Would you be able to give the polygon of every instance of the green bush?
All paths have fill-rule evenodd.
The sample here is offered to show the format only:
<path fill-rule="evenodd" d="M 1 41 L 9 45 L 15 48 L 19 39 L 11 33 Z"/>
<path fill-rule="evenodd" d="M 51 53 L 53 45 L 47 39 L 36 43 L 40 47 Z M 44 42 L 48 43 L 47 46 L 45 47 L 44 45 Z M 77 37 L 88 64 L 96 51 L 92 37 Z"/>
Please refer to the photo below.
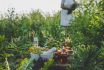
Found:
<path fill-rule="evenodd" d="M 104 54 L 103 50 L 104 48 L 104 46 L 102 42 L 104 41 L 104 31 L 103 33 L 104 29 L 104 19 L 103 21 L 104 15 L 103 17 L 104 11 L 101 11 L 101 6 L 99 7 L 100 4 L 99 3 L 95 3 L 95 1 L 91 0 L 89 1 L 91 2 L 85 3 L 84 4 L 82 9 L 82 7 L 75 11 L 75 19 L 72 23 L 71 27 L 69 28 L 70 30 L 70 34 L 72 42 L 73 49 L 74 51 L 74 55 L 73 55 L 74 57 L 72 65 L 72 70 L 103 70 L 104 68 L 104 63 L 103 65 L 104 60 L 103 60 L 104 58 L 102 54 Z M 83 13 L 82 11 L 83 9 Z"/>

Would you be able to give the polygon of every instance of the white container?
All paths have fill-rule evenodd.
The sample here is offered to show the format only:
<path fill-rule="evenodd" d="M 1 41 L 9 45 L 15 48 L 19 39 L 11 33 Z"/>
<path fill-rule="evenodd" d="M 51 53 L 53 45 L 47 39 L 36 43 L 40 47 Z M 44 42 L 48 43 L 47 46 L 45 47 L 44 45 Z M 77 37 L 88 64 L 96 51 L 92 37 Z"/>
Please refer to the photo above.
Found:
<path fill-rule="evenodd" d="M 54 47 L 50 49 L 46 52 L 49 53 L 53 53 L 58 49 Z"/>
<path fill-rule="evenodd" d="M 52 59 L 53 57 L 53 53 L 42 52 L 44 53 L 40 55 L 42 56 L 41 57 L 44 59 Z"/>
<path fill-rule="evenodd" d="M 38 37 L 34 37 L 34 42 L 32 43 L 36 46 L 38 46 Z"/>
<path fill-rule="evenodd" d="M 36 62 L 39 58 L 39 55 L 37 54 L 30 53 L 31 58 L 36 60 Z"/>
<path fill-rule="evenodd" d="M 47 58 L 48 59 L 52 59 L 53 58 L 53 54 L 57 49 L 54 47 L 48 50 L 49 51 L 44 51 L 41 55 L 41 56 L 43 59 Z"/>

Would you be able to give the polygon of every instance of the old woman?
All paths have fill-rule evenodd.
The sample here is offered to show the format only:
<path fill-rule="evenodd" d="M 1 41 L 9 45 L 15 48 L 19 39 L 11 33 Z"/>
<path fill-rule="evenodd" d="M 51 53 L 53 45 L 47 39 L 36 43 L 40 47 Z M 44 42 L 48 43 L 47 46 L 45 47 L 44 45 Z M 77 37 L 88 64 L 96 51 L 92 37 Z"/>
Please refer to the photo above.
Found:
<path fill-rule="evenodd" d="M 73 9 L 74 11 L 77 6 L 77 3 L 73 0 L 62 0 L 61 5 L 62 10 L 61 11 L 61 26 L 70 26 L 70 23 L 73 17 L 72 16 Z"/>

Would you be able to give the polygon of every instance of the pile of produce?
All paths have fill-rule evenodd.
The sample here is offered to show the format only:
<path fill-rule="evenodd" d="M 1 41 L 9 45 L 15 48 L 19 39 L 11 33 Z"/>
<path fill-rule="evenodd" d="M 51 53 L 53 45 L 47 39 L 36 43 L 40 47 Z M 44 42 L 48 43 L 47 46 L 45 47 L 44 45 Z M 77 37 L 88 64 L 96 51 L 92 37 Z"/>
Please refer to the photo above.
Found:
<path fill-rule="evenodd" d="M 46 51 L 48 49 L 46 48 L 42 48 L 38 46 L 33 46 L 29 48 L 29 52 L 35 54 L 41 54 L 43 52 L 41 51 Z"/>
<path fill-rule="evenodd" d="M 41 48 L 40 47 L 36 47 L 34 46 L 29 48 L 29 52 L 33 53 L 34 54 L 40 54 L 41 52 Z"/>
<path fill-rule="evenodd" d="M 55 54 L 60 56 L 63 55 L 67 55 L 72 54 L 73 50 L 69 47 L 65 47 L 62 49 L 60 49 L 55 52 Z"/>

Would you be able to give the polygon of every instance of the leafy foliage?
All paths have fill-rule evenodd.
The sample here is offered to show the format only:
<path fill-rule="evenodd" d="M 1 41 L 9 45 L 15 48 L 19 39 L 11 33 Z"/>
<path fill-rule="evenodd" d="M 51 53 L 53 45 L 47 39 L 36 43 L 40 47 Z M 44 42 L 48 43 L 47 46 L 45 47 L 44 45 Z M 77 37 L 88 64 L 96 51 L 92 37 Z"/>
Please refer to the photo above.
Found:
<path fill-rule="evenodd" d="M 60 47 L 66 36 L 69 38 L 71 38 L 72 44 L 73 50 L 74 48 L 74 53 L 73 55 L 74 57 L 72 65 L 72 69 L 75 70 L 103 70 L 104 68 L 104 42 L 104 19 L 104 1 L 102 0 L 101 0 L 97 3 L 93 0 L 89 0 L 89 3 L 87 0 L 83 0 L 83 6 L 80 7 L 73 12 L 74 16 L 75 16 L 75 20 L 73 21 L 71 26 L 66 28 L 60 26 L 60 11 L 51 16 L 49 14 L 44 16 L 39 10 L 33 11 L 31 13 L 27 14 L 19 15 L 15 13 L 15 9 L 13 8 L 9 9 L 7 13 L 0 19 L 0 63 L 0 68 L 5 70 L 5 58 L 9 58 L 8 59 L 10 65 L 10 69 L 13 70 L 17 69 L 16 68 L 16 64 L 17 66 L 19 62 L 18 63 L 17 59 L 22 59 L 27 58 L 27 60 L 25 60 L 21 63 L 22 65 L 19 67 L 20 69 L 25 66 L 25 61 L 26 61 L 27 64 L 29 61 L 29 55 L 28 48 L 32 46 L 32 32 L 35 31 L 36 33 L 36 35 L 39 39 L 39 46 L 44 47 L 48 46 L 48 48 L 55 47 Z M 48 68 L 47 65 L 48 64 L 47 62 L 43 69 L 47 69 Z M 51 60 L 49 63 L 50 66 L 51 62 Z"/>
<path fill-rule="evenodd" d="M 102 63 L 104 59 L 102 56 L 100 59 L 100 55 L 101 57 L 103 52 L 104 53 L 103 51 L 104 47 L 102 42 L 104 41 L 103 31 L 104 27 L 103 28 L 104 21 L 102 19 L 104 18 L 103 13 L 104 15 L 104 11 L 101 11 L 101 6 L 100 7 L 99 9 L 99 5 L 100 5 L 102 4 L 96 3 L 94 2 L 96 1 L 90 0 L 90 2 L 88 2 L 85 0 L 87 2 L 85 3 L 84 3 L 83 7 L 79 8 L 79 10 L 76 10 L 75 14 L 76 14 L 75 20 L 72 22 L 72 26 L 70 28 L 70 34 L 74 51 L 74 55 L 73 55 L 74 57 L 72 65 L 72 70 L 103 70 L 104 68 L 104 64 Z"/>

